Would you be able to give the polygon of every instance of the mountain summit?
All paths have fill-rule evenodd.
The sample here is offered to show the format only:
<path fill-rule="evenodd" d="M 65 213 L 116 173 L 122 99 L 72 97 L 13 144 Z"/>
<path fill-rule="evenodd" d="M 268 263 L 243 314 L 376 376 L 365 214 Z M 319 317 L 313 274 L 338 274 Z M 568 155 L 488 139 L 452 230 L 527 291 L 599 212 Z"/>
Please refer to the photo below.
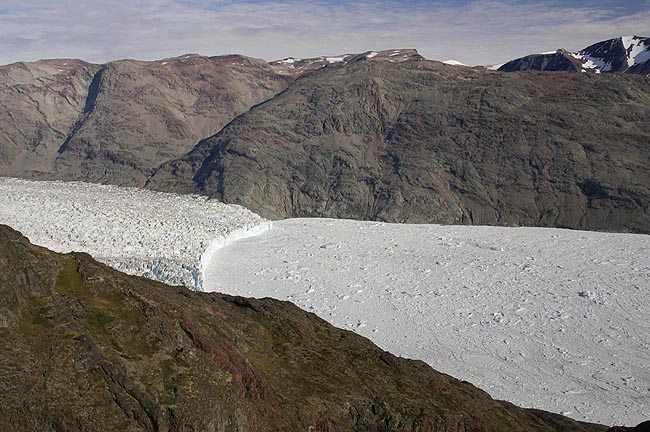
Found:
<path fill-rule="evenodd" d="M 314 58 L 302 59 L 298 59 L 291 57 L 270 62 L 269 64 L 277 73 L 285 75 L 300 75 L 306 72 L 316 70 L 334 64 L 339 64 L 346 65 L 350 63 L 368 60 L 379 61 L 386 61 L 395 63 L 425 60 L 415 49 L 390 49 L 392 50 L 373 51 L 369 51 L 359 54 L 346 54 L 331 56 L 322 56 Z"/>
<path fill-rule="evenodd" d="M 572 52 L 562 49 L 553 52 L 538 54 L 532 54 L 506 63 L 497 70 L 508 72 L 531 70 L 544 71 L 558 71 L 604 73 L 629 73 L 650 76 L 650 38 L 637 36 L 627 36 L 606 40 L 592 45 L 578 52 Z"/>

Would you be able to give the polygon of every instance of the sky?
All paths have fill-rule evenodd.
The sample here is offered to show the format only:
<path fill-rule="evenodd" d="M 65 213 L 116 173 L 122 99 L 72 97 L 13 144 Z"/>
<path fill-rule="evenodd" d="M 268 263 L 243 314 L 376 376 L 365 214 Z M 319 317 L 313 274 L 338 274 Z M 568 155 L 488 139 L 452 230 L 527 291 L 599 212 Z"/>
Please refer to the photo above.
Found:
<path fill-rule="evenodd" d="M 528 54 L 563 48 L 576 51 L 598 41 L 620 36 L 639 35 L 650 36 L 650 0 L 541 1 L 487 0 L 432 1 L 414 0 L 363 1 L 325 0 L 106 0 L 0 0 L 0 64 L 49 58 L 78 58 L 97 63 L 126 58 L 153 60 L 190 53 L 206 55 L 240 54 L 271 60 L 289 57 L 303 58 L 395 48 L 415 48 L 426 58 L 438 60 L 453 59 L 471 65 L 492 65 Z"/>

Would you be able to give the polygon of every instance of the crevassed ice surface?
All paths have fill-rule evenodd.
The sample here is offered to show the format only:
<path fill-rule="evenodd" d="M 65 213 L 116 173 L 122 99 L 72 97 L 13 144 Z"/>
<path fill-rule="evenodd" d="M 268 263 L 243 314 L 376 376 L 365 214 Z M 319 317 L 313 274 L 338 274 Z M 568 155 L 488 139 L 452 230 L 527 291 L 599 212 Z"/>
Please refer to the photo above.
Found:
<path fill-rule="evenodd" d="M 237 242 L 216 252 L 206 272 L 205 289 L 240 295 L 286 299 L 334 324 L 366 336 L 385 349 L 399 355 L 424 360 L 434 368 L 479 386 L 496 398 L 564 414 L 573 418 L 612 425 L 636 425 L 650 416 L 650 236 L 551 229 L 389 224 L 340 220 L 297 219 L 275 222 L 273 229 L 260 236 Z"/>
<path fill-rule="evenodd" d="M 200 289 L 202 284 L 202 268 L 208 263 L 213 251 L 235 239 L 260 233 L 269 228 L 271 223 L 240 206 L 225 204 L 202 196 L 169 194 L 138 189 L 76 182 L 31 181 L 9 178 L 0 178 L 0 222 L 20 231 L 34 243 L 59 252 L 79 251 L 91 254 L 98 260 L 127 273 L 151 278 L 167 283 Z"/>

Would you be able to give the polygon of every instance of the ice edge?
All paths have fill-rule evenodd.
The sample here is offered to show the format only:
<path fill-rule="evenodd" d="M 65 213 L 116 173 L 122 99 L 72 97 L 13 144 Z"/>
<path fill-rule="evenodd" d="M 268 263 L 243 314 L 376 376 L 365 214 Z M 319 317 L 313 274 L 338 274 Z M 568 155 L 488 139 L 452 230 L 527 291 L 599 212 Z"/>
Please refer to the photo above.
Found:
<path fill-rule="evenodd" d="M 203 289 L 203 282 L 205 279 L 205 272 L 213 259 L 216 252 L 221 249 L 239 240 L 252 237 L 258 236 L 271 229 L 273 225 L 272 221 L 265 220 L 255 226 L 236 229 L 232 231 L 225 236 L 221 236 L 211 241 L 210 242 L 200 257 L 199 262 L 199 277 L 195 288 L 201 292 Z"/>

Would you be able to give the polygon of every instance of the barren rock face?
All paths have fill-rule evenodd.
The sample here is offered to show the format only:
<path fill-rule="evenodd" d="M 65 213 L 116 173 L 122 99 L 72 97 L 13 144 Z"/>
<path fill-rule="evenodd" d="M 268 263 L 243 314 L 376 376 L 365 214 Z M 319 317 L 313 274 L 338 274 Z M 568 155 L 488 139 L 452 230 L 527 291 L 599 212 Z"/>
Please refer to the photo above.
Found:
<path fill-rule="evenodd" d="M 24 175 L 31 171 L 42 171 L 50 169 L 60 147 L 74 126 L 84 109 L 90 84 L 99 66 L 86 63 L 82 61 L 62 59 L 41 61 L 32 63 L 17 63 L 0 67 L 0 172 L 4 175 Z"/>
<path fill-rule="evenodd" d="M 154 62 L 123 60 L 99 66 L 69 61 L 54 61 L 9 65 L 0 69 L 5 75 L 2 80 L 6 101 L 4 114 L 8 119 L 3 128 L 9 150 L 2 146 L 4 163 L 2 174 L 39 178 L 77 179 L 142 187 L 146 179 L 162 162 L 181 156 L 200 140 L 217 132 L 227 123 L 253 105 L 269 98 L 286 87 L 288 78 L 279 77 L 265 62 L 240 56 L 208 57 L 188 55 Z M 23 127 L 35 129 L 26 137 Z"/>
<path fill-rule="evenodd" d="M 184 157 L 164 165 L 149 182 L 149 187 L 180 191 L 196 191 L 243 205 L 269 218 L 317 216 L 408 222 L 553 226 L 586 229 L 648 232 L 650 228 L 649 130 L 650 118 L 650 79 L 620 75 L 580 75 L 544 73 L 508 74 L 461 68 L 425 61 L 399 63 L 366 61 L 342 65 L 333 65 L 301 77 L 283 93 L 237 118 L 219 133 L 203 141 Z"/>
<path fill-rule="evenodd" d="M 556 414 L 519 408 L 492 398 L 470 384 L 440 373 L 419 361 L 402 359 L 380 349 L 361 336 L 337 329 L 291 304 L 269 299 L 258 300 L 195 292 L 123 274 L 102 265 L 85 254 L 57 254 L 32 245 L 17 232 L 0 225 L 0 384 L 0 415 L 5 429 L 15 431 L 131 431 L 278 431 L 495 431 L 558 431 L 589 432 L 606 431 L 604 426 L 581 423 Z"/>

